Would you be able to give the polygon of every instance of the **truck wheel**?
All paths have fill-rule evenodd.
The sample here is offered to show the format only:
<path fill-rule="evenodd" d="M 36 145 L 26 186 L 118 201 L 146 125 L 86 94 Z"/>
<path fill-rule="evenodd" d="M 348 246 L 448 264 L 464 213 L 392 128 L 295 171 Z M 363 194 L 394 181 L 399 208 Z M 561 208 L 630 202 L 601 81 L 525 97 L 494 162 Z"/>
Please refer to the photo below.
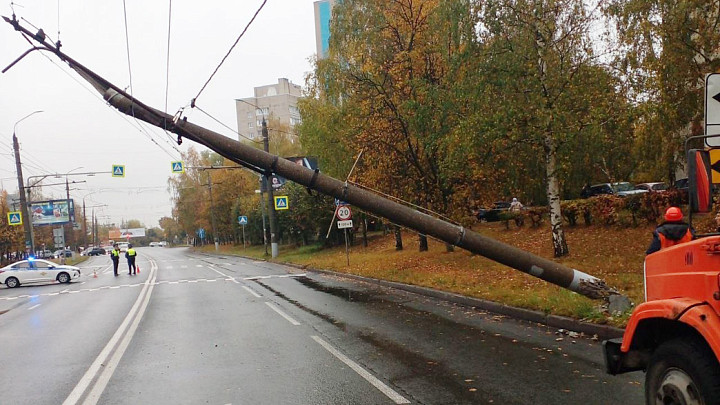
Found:
<path fill-rule="evenodd" d="M 660 345 L 651 358 L 647 369 L 645 386 L 646 404 L 651 405 L 715 405 L 720 404 L 720 366 L 715 355 L 705 343 L 696 337 L 685 337 L 668 341 Z"/>

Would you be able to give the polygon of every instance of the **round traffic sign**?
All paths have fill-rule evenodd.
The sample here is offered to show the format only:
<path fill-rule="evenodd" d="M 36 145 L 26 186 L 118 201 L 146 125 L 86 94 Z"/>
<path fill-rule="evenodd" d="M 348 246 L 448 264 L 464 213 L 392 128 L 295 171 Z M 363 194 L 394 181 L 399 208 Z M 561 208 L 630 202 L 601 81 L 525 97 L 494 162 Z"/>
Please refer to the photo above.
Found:
<path fill-rule="evenodd" d="M 350 219 L 352 215 L 351 210 L 349 206 L 340 206 L 337 211 L 337 215 L 338 219 L 342 220 L 346 220 Z"/>

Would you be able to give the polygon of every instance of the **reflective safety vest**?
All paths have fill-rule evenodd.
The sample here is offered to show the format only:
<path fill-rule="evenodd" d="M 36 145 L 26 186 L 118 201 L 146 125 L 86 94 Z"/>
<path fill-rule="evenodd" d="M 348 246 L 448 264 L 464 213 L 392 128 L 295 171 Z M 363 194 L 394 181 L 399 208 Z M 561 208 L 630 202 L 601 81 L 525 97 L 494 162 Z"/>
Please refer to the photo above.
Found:
<path fill-rule="evenodd" d="M 675 240 L 668 238 L 662 233 L 658 232 L 659 240 L 660 238 L 661 249 L 667 248 L 678 244 L 688 242 L 692 240 L 692 234 L 689 229 L 688 229 L 684 236 L 680 240 Z"/>
<path fill-rule="evenodd" d="M 119 258 L 120 252 L 119 250 L 112 250 L 111 253 L 112 256 L 117 257 Z"/>
<path fill-rule="evenodd" d="M 130 248 L 126 250 L 128 251 L 127 252 L 128 256 L 133 257 L 137 256 L 136 255 L 136 250 L 135 252 L 134 248 Z"/>

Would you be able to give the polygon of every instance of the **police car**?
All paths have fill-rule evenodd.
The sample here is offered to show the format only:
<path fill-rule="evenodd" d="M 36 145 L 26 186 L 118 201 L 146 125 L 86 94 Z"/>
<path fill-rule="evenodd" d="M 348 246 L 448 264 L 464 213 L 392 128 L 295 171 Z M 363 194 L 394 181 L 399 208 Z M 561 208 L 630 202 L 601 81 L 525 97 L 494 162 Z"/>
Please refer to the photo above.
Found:
<path fill-rule="evenodd" d="M 23 284 L 42 283 L 51 283 L 56 281 L 62 283 L 68 283 L 80 277 L 80 269 L 74 266 L 57 264 L 46 260 L 30 258 L 32 259 L 19 261 L 4 267 L 0 269 L 0 283 L 4 284 L 9 288 L 13 288 Z"/>

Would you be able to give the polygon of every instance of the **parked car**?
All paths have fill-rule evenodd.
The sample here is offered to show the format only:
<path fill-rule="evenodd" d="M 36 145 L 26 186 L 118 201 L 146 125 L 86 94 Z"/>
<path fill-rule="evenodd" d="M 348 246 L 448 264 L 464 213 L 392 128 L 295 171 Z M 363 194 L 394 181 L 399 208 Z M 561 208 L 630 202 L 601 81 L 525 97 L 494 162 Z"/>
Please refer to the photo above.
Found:
<path fill-rule="evenodd" d="M 121 252 L 126 252 L 128 248 L 128 243 L 126 242 L 120 242 L 119 241 L 118 246 Z"/>
<path fill-rule="evenodd" d="M 39 250 L 34 253 L 36 253 L 36 257 L 39 258 L 45 259 L 46 258 L 52 258 L 53 256 L 53 252 L 47 249 L 43 250 Z"/>
<path fill-rule="evenodd" d="M 500 214 L 508 210 L 510 206 L 510 202 L 502 201 L 498 201 L 494 203 L 492 208 L 483 208 L 479 209 L 476 213 L 476 218 L 480 221 L 492 222 L 500 220 Z"/>
<path fill-rule="evenodd" d="M 9 288 L 13 288 L 23 284 L 40 283 L 49 283 L 57 281 L 61 283 L 68 283 L 80 277 L 80 269 L 74 266 L 64 265 L 57 264 L 46 260 L 38 259 L 30 259 L 20 261 L 4 267 L 0 269 L 0 283 L 4 284 Z"/>
<path fill-rule="evenodd" d="M 683 178 L 675 181 L 674 187 L 679 190 L 683 190 L 687 191 L 688 189 L 689 182 L 688 178 Z"/>
<path fill-rule="evenodd" d="M 72 257 L 72 250 L 68 249 L 60 249 L 58 250 L 57 250 L 53 253 L 52 258 L 56 258 L 57 259 L 63 257 L 63 256 L 67 258 L 70 257 Z"/>
<path fill-rule="evenodd" d="M 95 256 L 104 255 L 106 254 L 106 250 L 104 248 L 100 247 L 95 247 L 87 251 L 86 255 L 89 256 Z"/>
<path fill-rule="evenodd" d="M 663 191 L 668 189 L 668 185 L 666 183 L 662 182 L 650 182 L 648 183 L 640 183 L 635 185 L 635 188 L 639 190 L 644 190 L 652 192 L 658 192 Z"/>
<path fill-rule="evenodd" d="M 600 195 L 616 195 L 621 197 L 648 192 L 648 190 L 644 190 L 636 189 L 630 182 L 616 182 L 612 183 L 602 183 L 590 186 L 583 189 L 580 195 L 584 198 Z"/>

